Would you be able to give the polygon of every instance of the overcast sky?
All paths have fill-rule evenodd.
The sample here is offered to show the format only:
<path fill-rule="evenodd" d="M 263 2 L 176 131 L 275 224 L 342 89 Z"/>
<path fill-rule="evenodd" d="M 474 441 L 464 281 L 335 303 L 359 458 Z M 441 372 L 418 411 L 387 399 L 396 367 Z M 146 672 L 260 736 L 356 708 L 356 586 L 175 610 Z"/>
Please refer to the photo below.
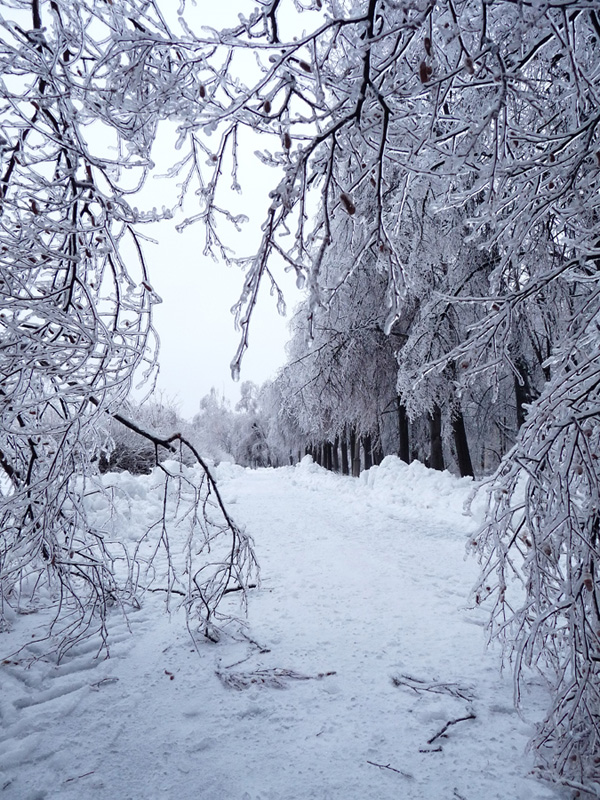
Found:
<path fill-rule="evenodd" d="M 214 387 L 235 402 L 239 396 L 239 383 L 233 383 L 229 366 L 237 348 L 239 338 L 230 309 L 238 299 L 242 287 L 243 271 L 216 262 L 202 254 L 204 233 L 200 223 L 177 234 L 173 225 L 167 222 L 153 227 L 152 234 L 160 240 L 158 245 L 147 245 L 145 249 L 151 267 L 152 285 L 164 301 L 155 308 L 155 324 L 161 339 L 160 372 L 157 388 L 179 402 L 181 414 L 190 418 L 198 409 L 199 400 Z M 240 381 L 251 380 L 259 384 L 273 376 L 285 358 L 284 346 L 288 338 L 288 319 L 278 315 L 274 301 L 266 286 L 250 332 L 250 347 L 244 358 Z M 299 296 L 290 277 L 284 276 L 289 311 L 298 302 Z"/>

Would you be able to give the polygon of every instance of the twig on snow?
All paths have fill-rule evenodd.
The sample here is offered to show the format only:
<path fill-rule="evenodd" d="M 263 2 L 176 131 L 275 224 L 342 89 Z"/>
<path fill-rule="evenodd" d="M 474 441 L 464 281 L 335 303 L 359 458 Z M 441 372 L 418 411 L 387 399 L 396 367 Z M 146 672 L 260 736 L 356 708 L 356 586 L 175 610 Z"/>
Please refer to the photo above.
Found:
<path fill-rule="evenodd" d="M 246 586 L 239 586 L 229 587 L 224 590 L 223 595 L 235 592 L 242 591 L 249 589 L 257 588 L 258 584 L 254 583 L 250 583 Z"/>
<path fill-rule="evenodd" d="M 385 765 L 386 764 L 381 764 L 367 760 L 367 763 L 381 769 L 386 769 L 402 775 L 404 777 L 412 779 L 413 775 L 397 769 L 393 767 L 389 764 Z"/>
<path fill-rule="evenodd" d="M 431 744 L 437 739 L 443 736 L 449 727 L 458 723 L 462 721 L 466 721 L 472 719 L 476 719 L 476 715 L 472 712 L 466 716 L 449 721 L 443 726 L 441 730 L 429 739 L 427 740 L 427 744 Z"/>
<path fill-rule="evenodd" d="M 64 781 L 64 783 L 67 783 L 75 781 L 93 774 L 95 773 L 95 769 L 91 771 L 74 777 L 69 778 Z"/>
<path fill-rule="evenodd" d="M 173 588 L 153 587 L 139 587 L 145 591 L 156 592 L 160 592 L 179 595 L 185 597 L 187 596 L 186 592 Z M 226 588 L 222 593 L 224 595 L 235 592 L 244 591 L 250 589 L 257 588 L 257 583 L 250 583 L 246 586 L 235 586 Z"/>
<path fill-rule="evenodd" d="M 258 649 L 261 654 L 266 654 L 272 652 L 269 648 L 261 644 L 252 638 L 246 633 L 243 630 L 239 632 L 241 636 Z"/>
<path fill-rule="evenodd" d="M 404 686 L 413 690 L 418 694 L 422 692 L 428 692 L 440 694 L 446 694 L 461 699 L 469 701 L 473 700 L 474 695 L 470 687 L 460 685 L 456 683 L 438 682 L 429 682 L 407 675 L 400 675 L 391 677 L 393 685 L 397 687 Z"/>

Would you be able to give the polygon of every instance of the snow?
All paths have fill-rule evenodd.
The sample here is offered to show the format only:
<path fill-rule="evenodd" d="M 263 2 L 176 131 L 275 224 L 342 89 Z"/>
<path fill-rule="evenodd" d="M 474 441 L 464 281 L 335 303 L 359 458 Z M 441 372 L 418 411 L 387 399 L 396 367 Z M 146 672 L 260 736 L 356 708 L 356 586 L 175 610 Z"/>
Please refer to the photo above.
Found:
<path fill-rule="evenodd" d="M 4 800 L 142 800 L 390 800 L 405 797 L 414 800 L 551 800 L 558 791 L 532 778 L 533 759 L 525 747 L 546 700 L 534 683 L 528 722 L 513 710 L 510 670 L 500 673 L 499 653 L 485 646 L 485 611 L 471 606 L 468 593 L 477 575 L 477 564 L 464 553 L 482 514 L 479 500 L 471 517 L 463 513 L 474 484 L 390 457 L 357 479 L 327 473 L 306 457 L 297 467 L 251 471 L 226 463 L 216 468 L 220 486 L 232 514 L 254 537 L 262 571 L 262 585 L 250 592 L 247 628 L 231 628 L 218 644 L 204 642 L 196 650 L 186 628 L 182 609 L 165 614 L 162 594 L 146 592 L 140 610 L 125 617 L 116 610 L 110 622 L 110 659 L 97 658 L 97 643 L 82 645 L 57 665 L 36 646 L 13 656 L 17 644 L 34 636 L 45 612 L 16 616 L 12 630 L 0 635 L 0 797 Z M 143 535 L 143 521 L 156 516 L 163 496 L 152 489 L 152 477 L 107 476 L 129 494 L 129 516 L 122 510 L 123 540 Z M 233 612 L 239 599 L 234 593 L 227 598 Z"/>

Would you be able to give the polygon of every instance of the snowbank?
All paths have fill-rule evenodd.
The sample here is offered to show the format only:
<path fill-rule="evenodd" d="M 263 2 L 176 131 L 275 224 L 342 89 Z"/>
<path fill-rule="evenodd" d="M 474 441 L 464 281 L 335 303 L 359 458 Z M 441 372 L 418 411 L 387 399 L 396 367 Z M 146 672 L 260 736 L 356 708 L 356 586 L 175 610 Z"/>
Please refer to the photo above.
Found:
<path fill-rule="evenodd" d="M 471 478 L 459 478 L 449 472 L 430 469 L 417 461 L 407 464 L 394 455 L 387 456 L 380 464 L 362 472 L 359 479 L 339 475 L 326 470 L 315 463 L 308 454 L 295 467 L 287 468 L 293 472 L 292 482 L 319 491 L 325 481 L 331 485 L 332 490 L 350 497 L 352 502 L 360 498 L 363 502 L 380 503 L 382 507 L 408 518 L 422 518 L 424 513 L 431 512 L 464 528 L 464 517 L 471 517 L 470 532 L 481 524 L 485 502 L 485 494 L 476 495 L 479 484 Z"/>

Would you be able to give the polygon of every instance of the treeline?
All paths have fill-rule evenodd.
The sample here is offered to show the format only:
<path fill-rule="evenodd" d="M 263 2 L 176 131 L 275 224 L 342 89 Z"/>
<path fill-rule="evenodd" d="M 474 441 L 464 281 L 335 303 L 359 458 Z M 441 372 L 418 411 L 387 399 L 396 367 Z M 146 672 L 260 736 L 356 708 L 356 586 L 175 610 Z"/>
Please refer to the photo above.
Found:
<path fill-rule="evenodd" d="M 181 433 L 205 458 L 215 463 L 226 461 L 253 468 L 279 466 L 290 461 L 269 435 L 269 420 L 261 403 L 262 390 L 250 380 L 241 384 L 240 399 L 233 408 L 229 400 L 214 388 L 199 401 L 199 410 L 191 420 L 184 419 L 177 410 L 177 402 L 159 393 L 142 404 L 128 403 L 121 409 L 143 427 L 152 430 L 157 437 L 170 437 L 176 431 Z M 158 462 L 173 458 L 173 453 L 144 439 L 115 420 L 107 422 L 107 434 L 98 446 L 95 458 L 102 472 L 126 470 L 133 474 L 149 474 Z M 185 453 L 180 457 L 186 461 Z"/>
<path fill-rule="evenodd" d="M 435 469 L 449 469 L 462 476 L 483 476 L 492 473 L 515 443 L 529 407 L 551 375 L 546 362 L 562 326 L 561 317 L 571 305 L 567 287 L 555 289 L 556 303 L 540 302 L 538 298 L 511 312 L 511 326 L 492 366 L 487 348 L 483 370 L 463 348 L 472 347 L 473 332 L 489 313 L 491 303 L 477 299 L 489 295 L 489 284 L 499 258 L 493 248 L 481 248 L 469 235 L 464 209 L 441 212 L 435 208 L 436 182 L 430 178 L 413 188 L 414 194 L 404 198 L 403 219 L 394 244 L 414 271 L 404 273 L 405 285 L 390 309 L 389 276 L 385 266 L 388 255 L 381 247 L 369 246 L 357 252 L 355 223 L 351 215 L 339 216 L 333 227 L 334 242 L 321 267 L 321 303 L 308 296 L 293 318 L 287 361 L 268 391 L 280 441 L 291 453 L 306 452 L 325 468 L 356 475 L 392 452 L 408 463 L 416 459 Z M 397 204 L 391 189 L 387 199 L 391 209 Z M 498 305 L 498 328 L 503 324 Z"/>

